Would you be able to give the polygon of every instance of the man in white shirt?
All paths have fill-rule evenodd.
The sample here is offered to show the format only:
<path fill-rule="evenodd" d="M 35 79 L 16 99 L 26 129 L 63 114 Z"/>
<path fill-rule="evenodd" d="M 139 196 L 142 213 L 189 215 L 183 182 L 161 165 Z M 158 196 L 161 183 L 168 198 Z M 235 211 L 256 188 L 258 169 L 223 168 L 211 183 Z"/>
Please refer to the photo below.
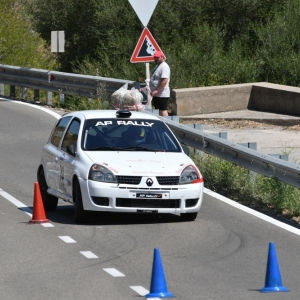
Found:
<path fill-rule="evenodd" d="M 167 106 L 170 95 L 169 80 L 170 82 L 170 70 L 169 66 L 165 61 L 165 57 L 160 50 L 154 53 L 154 60 L 157 65 L 153 71 L 151 76 L 149 85 L 153 99 L 152 99 L 155 109 L 159 109 L 159 116 L 168 116 Z"/>

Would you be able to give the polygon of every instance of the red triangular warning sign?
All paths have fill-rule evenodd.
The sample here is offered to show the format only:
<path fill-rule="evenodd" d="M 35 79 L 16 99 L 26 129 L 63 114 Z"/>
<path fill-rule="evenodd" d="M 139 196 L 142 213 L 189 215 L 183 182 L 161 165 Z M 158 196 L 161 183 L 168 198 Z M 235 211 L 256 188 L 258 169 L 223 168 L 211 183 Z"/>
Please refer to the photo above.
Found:
<path fill-rule="evenodd" d="M 153 56 L 155 51 L 160 51 L 163 53 L 162 51 L 153 37 L 147 27 L 145 27 L 141 35 L 137 44 L 130 60 L 130 62 L 134 63 L 145 62 L 151 62 L 155 61 Z"/>

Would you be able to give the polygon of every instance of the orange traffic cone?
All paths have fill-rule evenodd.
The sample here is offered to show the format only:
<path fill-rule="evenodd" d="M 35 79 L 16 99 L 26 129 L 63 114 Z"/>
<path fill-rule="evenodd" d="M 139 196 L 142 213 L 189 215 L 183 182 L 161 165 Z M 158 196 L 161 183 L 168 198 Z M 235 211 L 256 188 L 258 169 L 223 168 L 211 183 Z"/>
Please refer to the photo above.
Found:
<path fill-rule="evenodd" d="M 29 224 L 38 224 L 45 223 L 49 222 L 45 215 L 44 207 L 39 186 L 38 182 L 35 182 L 34 187 L 34 196 L 33 211 L 32 220 L 29 221 Z"/>

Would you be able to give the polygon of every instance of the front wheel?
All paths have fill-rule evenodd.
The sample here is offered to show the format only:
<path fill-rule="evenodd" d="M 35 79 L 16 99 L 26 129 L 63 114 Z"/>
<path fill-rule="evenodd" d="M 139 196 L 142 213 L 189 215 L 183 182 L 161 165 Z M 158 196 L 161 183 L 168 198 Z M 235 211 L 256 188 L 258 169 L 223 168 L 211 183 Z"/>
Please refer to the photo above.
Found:
<path fill-rule="evenodd" d="M 194 221 L 196 218 L 198 213 L 181 213 L 180 215 L 182 220 L 185 221 Z"/>
<path fill-rule="evenodd" d="M 78 180 L 75 180 L 74 185 L 73 195 L 75 208 L 74 211 L 74 218 L 76 223 L 82 223 L 86 221 L 87 219 L 86 212 L 83 207 L 81 190 L 80 187 Z"/>
<path fill-rule="evenodd" d="M 38 181 L 41 193 L 43 203 L 45 211 L 51 211 L 55 210 L 58 204 L 58 197 L 48 194 L 47 189 L 48 191 L 48 185 L 47 185 L 45 177 L 43 168 L 42 167 L 39 169 L 38 176 Z"/>

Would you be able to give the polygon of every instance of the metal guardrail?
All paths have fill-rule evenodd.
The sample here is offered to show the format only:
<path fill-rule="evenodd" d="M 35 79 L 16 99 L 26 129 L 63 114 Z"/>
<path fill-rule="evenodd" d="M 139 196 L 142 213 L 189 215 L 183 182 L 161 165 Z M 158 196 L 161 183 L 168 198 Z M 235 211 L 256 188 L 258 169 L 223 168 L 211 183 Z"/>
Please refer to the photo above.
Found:
<path fill-rule="evenodd" d="M 196 149 L 219 157 L 230 162 L 269 177 L 274 177 L 281 181 L 294 186 L 300 189 L 300 166 L 272 156 L 260 153 L 255 150 L 246 147 L 223 139 L 222 137 L 211 134 L 207 134 L 197 128 L 193 128 L 187 125 L 179 124 L 179 116 L 172 117 L 160 117 L 171 129 L 176 135 L 181 143 L 192 147 Z M 101 85 L 105 86 L 106 93 L 110 94 L 128 82 L 128 88 L 134 87 L 139 88 L 139 82 L 93 76 L 56 72 L 45 70 L 33 69 L 10 66 L 0 64 L 0 85 L 7 84 L 11 86 L 19 86 L 25 88 L 32 88 L 36 90 L 44 90 L 51 93 L 52 92 L 85 96 L 93 98 L 98 96 L 98 90 Z"/>
<path fill-rule="evenodd" d="M 276 158 L 270 155 L 264 154 L 248 148 L 242 145 L 236 144 L 214 135 L 205 133 L 204 132 L 179 123 L 168 118 L 161 118 L 171 129 L 177 137 L 181 143 L 192 147 L 196 149 L 212 155 L 217 156 L 234 164 L 244 167 L 249 170 L 265 175 L 265 176 L 277 178 L 278 180 L 299 188 L 300 188 L 300 166 L 288 162 L 282 159 Z"/>
<path fill-rule="evenodd" d="M 101 96 L 102 98 L 111 96 L 110 95 L 115 91 L 125 84 L 127 83 L 129 89 L 133 87 L 139 88 L 139 83 L 137 82 L 127 80 L 117 79 L 95 76 L 59 72 L 39 69 L 25 68 L 0 64 L 0 83 L 9 85 L 13 87 L 17 86 L 25 88 L 31 88 L 35 90 L 44 90 L 44 91 L 70 95 L 76 95 L 94 98 Z M 51 101 L 47 101 L 49 105 Z M 52 100 L 52 97 L 48 98 Z"/>

